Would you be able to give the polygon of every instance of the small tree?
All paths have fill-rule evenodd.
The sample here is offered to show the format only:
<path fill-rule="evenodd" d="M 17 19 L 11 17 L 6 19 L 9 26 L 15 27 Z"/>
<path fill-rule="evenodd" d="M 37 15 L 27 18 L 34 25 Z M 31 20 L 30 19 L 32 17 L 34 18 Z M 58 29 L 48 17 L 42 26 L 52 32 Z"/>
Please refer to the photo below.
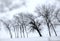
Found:
<path fill-rule="evenodd" d="M 10 38 L 12 38 L 12 33 L 10 27 L 10 22 L 12 21 L 8 20 L 7 22 L 1 19 L 0 21 L 4 24 L 10 35 Z"/>

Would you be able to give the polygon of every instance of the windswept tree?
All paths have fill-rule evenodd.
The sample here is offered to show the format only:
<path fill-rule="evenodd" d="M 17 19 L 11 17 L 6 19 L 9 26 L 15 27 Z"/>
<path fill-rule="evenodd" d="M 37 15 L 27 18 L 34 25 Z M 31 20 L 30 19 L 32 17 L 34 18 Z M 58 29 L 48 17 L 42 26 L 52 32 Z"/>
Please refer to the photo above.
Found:
<path fill-rule="evenodd" d="M 56 6 L 52 5 L 43 5 L 40 7 L 41 6 L 36 7 L 36 11 L 34 12 L 37 12 L 39 16 L 42 16 L 43 17 L 46 24 L 48 28 L 49 34 L 51 37 L 51 31 L 50 33 L 51 28 L 52 28 L 56 36 L 57 36 L 57 34 L 53 24 L 53 22 L 55 18 L 55 10 Z"/>
<path fill-rule="evenodd" d="M 26 27 L 28 24 L 28 19 L 27 19 L 25 14 L 24 13 L 20 13 L 16 15 L 15 14 L 14 19 L 15 23 L 14 24 L 13 23 L 14 27 L 18 33 L 19 32 L 20 32 L 21 38 L 24 37 L 25 39 L 25 31 L 27 35 L 28 38 L 28 34 L 26 28 Z M 17 29 L 20 30 L 20 31 L 17 31 Z M 18 36 L 19 33 L 17 34 Z M 15 24 L 16 24 L 16 25 L 15 26 Z M 17 26 L 18 26 L 19 27 L 17 27 Z M 15 27 L 16 27 L 16 28 L 15 28 Z"/>
<path fill-rule="evenodd" d="M 20 26 L 16 18 L 12 20 L 12 24 L 11 25 L 13 29 L 13 32 L 15 36 L 15 38 L 19 38 L 19 30 Z"/>
<path fill-rule="evenodd" d="M 26 17 L 30 19 L 29 25 L 30 23 L 30 28 L 31 30 L 29 31 L 33 31 L 36 30 L 41 38 L 42 36 L 40 26 L 42 25 L 36 21 L 35 20 L 36 17 L 31 14 L 27 14 Z"/>
<path fill-rule="evenodd" d="M 10 24 L 12 22 L 9 20 L 7 21 L 0 19 L 0 23 L 1 21 L 9 33 L 10 34 L 10 38 L 14 37 L 12 35 Z"/>

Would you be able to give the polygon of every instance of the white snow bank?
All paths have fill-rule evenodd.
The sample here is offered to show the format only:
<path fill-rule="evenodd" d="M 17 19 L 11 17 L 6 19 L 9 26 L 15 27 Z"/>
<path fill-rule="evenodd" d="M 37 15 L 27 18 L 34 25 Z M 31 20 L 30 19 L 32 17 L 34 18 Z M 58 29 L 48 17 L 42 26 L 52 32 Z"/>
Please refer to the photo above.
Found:
<path fill-rule="evenodd" d="M 48 37 L 50 38 L 46 37 L 42 37 L 38 38 L 37 37 L 35 38 L 24 38 L 12 39 L 0 39 L 0 41 L 60 41 L 60 37 Z"/>

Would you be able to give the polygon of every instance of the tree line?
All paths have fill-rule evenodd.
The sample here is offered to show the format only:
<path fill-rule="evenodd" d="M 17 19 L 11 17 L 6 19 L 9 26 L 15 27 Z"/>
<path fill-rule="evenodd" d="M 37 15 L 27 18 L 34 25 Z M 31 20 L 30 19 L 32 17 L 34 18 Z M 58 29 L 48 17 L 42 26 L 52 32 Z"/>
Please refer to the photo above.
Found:
<path fill-rule="evenodd" d="M 10 38 L 13 38 L 12 32 L 15 34 L 15 38 L 18 38 L 21 37 L 21 38 L 24 37 L 25 38 L 27 36 L 28 38 L 29 32 L 34 32 L 37 31 L 40 37 L 43 37 L 42 32 L 41 31 L 44 31 L 42 30 L 43 28 L 41 28 L 41 26 L 46 25 L 48 29 L 48 32 L 50 37 L 52 34 L 51 34 L 51 30 L 54 31 L 55 36 L 59 36 L 57 35 L 56 28 L 57 28 L 56 26 L 58 25 L 60 25 L 59 23 L 60 23 L 60 16 L 59 15 L 60 15 L 60 8 L 56 7 L 55 5 L 42 5 L 42 6 L 36 6 L 36 8 L 34 12 L 39 16 L 35 16 L 33 14 L 30 14 L 30 13 L 24 13 L 24 12 L 19 13 L 13 16 L 13 19 L 12 20 L 8 20 L 6 21 L 4 19 L 0 19 L 0 22 L 2 22 L 4 26 L 5 25 L 5 28 L 7 28 L 7 30 L 10 35 Z M 38 18 L 44 19 L 42 21 L 40 19 L 37 19 Z M 34 34 L 34 33 L 31 33 Z M 41 21 L 41 22 L 40 22 Z M 20 36 L 19 36 L 20 35 Z"/>

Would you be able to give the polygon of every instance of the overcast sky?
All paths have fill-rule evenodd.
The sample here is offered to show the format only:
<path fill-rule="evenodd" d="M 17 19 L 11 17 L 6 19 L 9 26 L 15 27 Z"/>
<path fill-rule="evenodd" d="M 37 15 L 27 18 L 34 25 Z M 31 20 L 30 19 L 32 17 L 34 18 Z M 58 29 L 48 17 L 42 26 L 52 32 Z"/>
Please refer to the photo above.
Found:
<path fill-rule="evenodd" d="M 13 15 L 21 12 L 27 12 L 34 13 L 35 7 L 42 4 L 56 4 L 56 1 L 54 0 L 26 0 L 26 5 L 20 7 L 16 9 L 14 9 L 10 11 L 4 12 L 0 14 L 0 17 L 3 17 L 4 16 L 9 18 L 10 16 L 10 20 L 11 19 Z M 14 3 L 19 4 L 19 0 L 15 0 L 17 1 L 14 1 Z"/>

